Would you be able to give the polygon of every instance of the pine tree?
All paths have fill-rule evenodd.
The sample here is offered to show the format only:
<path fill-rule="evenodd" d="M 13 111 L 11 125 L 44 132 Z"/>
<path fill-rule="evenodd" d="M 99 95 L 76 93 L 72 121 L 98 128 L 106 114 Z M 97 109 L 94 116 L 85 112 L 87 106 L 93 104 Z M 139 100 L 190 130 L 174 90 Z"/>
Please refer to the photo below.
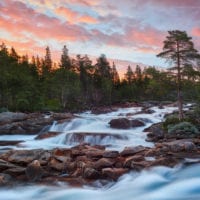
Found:
<path fill-rule="evenodd" d="M 47 45 L 46 50 L 46 54 L 44 59 L 43 74 L 51 72 L 52 66 L 52 62 L 50 49 Z"/>
<path fill-rule="evenodd" d="M 120 83 L 120 80 L 119 75 L 117 71 L 115 63 L 113 61 L 112 70 L 111 68 L 112 81 L 114 85 L 116 85 Z"/>
<path fill-rule="evenodd" d="M 130 65 L 127 67 L 127 71 L 124 76 L 125 76 L 125 80 L 129 83 L 127 84 L 131 84 L 133 82 L 134 78 L 134 74 Z"/>
<path fill-rule="evenodd" d="M 71 70 L 72 69 L 71 60 L 68 54 L 68 50 L 66 46 L 65 44 L 62 50 L 62 53 L 60 61 L 60 67 L 66 69 L 67 70 Z"/>
<path fill-rule="evenodd" d="M 175 30 L 171 31 L 168 31 L 168 35 L 169 34 L 164 42 L 163 51 L 159 54 L 156 56 L 163 58 L 164 58 L 168 61 L 175 63 L 176 66 L 172 69 L 175 69 L 177 73 L 177 88 L 178 100 L 179 116 L 179 120 L 183 120 L 183 104 L 182 100 L 181 81 L 181 73 L 183 68 L 186 64 L 191 63 L 197 59 L 199 59 L 199 55 L 197 50 L 194 47 L 191 36 L 190 38 L 185 31 Z"/>

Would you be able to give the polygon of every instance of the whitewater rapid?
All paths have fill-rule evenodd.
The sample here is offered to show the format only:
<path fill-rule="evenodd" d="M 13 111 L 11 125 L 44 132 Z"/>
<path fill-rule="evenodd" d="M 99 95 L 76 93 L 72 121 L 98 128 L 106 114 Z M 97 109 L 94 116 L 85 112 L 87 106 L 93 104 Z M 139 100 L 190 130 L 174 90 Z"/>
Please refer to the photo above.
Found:
<path fill-rule="evenodd" d="M 142 113 L 138 114 L 142 108 L 140 107 L 132 107 L 130 108 L 121 108 L 116 111 L 104 114 L 92 114 L 91 112 L 87 112 L 76 114 L 77 117 L 71 121 L 60 124 L 56 122 L 53 123 L 49 130 L 51 132 L 58 132 L 62 133 L 54 137 L 41 140 L 35 140 L 35 136 L 27 136 L 18 135 L 10 136 L 8 135 L 4 136 L 0 136 L 0 140 L 22 140 L 25 141 L 16 146 L 11 148 L 20 149 L 35 149 L 40 148 L 47 149 L 70 147 L 80 144 L 78 143 L 80 142 L 72 140 L 73 134 L 79 135 L 80 134 L 89 133 L 82 142 L 89 143 L 92 145 L 105 145 L 108 149 L 112 149 L 120 151 L 126 146 L 135 146 L 140 145 L 148 147 L 152 147 L 154 143 L 146 142 L 146 133 L 142 131 L 148 127 L 155 123 L 161 122 L 165 114 L 170 113 L 177 109 L 176 107 L 164 107 L 162 110 L 157 107 L 152 107 L 151 109 L 154 113 L 150 114 L 146 114 Z M 145 126 L 141 127 L 133 128 L 125 130 L 126 129 L 117 129 L 111 128 L 109 124 L 110 120 L 124 117 L 130 119 L 140 119 L 145 122 Z M 0 147 L 0 149 L 10 148 L 10 146 L 5 147 Z M 104 134 L 105 136 L 101 138 L 101 134 Z"/>
<path fill-rule="evenodd" d="M 170 200 L 200 200 L 200 164 L 193 164 L 195 165 L 183 166 L 180 165 L 173 168 L 163 167 L 156 167 L 140 172 L 132 172 L 123 176 L 116 182 L 111 182 L 105 185 L 98 181 L 95 182 L 93 186 L 83 186 L 83 188 L 74 188 L 65 183 L 60 183 L 58 182 L 56 186 L 46 186 L 30 184 L 11 188 L 0 188 L 0 199 L 5 200 L 20 200 L 24 199 L 29 200 L 86 200 L 90 199 L 101 200 Z M 71 121 L 61 124 L 53 123 L 49 131 L 61 132 L 61 134 L 55 137 L 41 140 L 35 140 L 35 135 L 28 136 L 26 135 L 10 135 L 0 136 L 0 140 L 21 140 L 25 141 L 17 146 L 0 147 L 2 149 L 10 148 L 15 149 L 34 149 L 38 148 L 51 149 L 58 147 L 68 147 L 76 145 L 76 142 L 70 142 L 70 134 L 75 133 L 91 133 L 85 140 L 104 145 L 111 149 L 121 150 L 126 146 L 134 146 L 141 145 L 150 147 L 154 144 L 146 141 L 146 134 L 142 131 L 154 123 L 161 122 L 165 114 L 173 112 L 177 108 L 173 107 L 164 107 L 164 109 L 160 109 L 157 107 L 150 108 L 155 112 L 151 114 L 137 114 L 142 108 L 134 108 L 124 108 L 110 113 L 97 115 L 88 112 L 77 114 L 77 117 Z M 110 128 L 109 121 L 113 119 L 121 118 L 124 117 L 131 119 L 145 119 L 145 126 L 126 130 L 122 130 Z M 115 136 L 118 135 L 122 135 L 126 137 L 126 140 L 115 139 L 109 137 L 92 141 L 91 135 L 96 133 L 101 134 L 107 133 Z"/>

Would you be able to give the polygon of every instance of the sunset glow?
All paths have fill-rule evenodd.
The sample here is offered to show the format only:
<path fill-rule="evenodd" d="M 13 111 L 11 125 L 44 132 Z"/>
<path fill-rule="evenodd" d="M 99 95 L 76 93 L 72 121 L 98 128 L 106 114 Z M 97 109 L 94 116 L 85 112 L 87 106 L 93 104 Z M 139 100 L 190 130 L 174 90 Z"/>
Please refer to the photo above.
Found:
<path fill-rule="evenodd" d="M 45 47 L 50 46 L 53 58 L 58 59 L 63 45 L 67 45 L 70 55 L 81 54 L 86 54 L 96 57 L 103 53 L 110 59 L 124 60 L 137 63 L 141 62 L 146 65 L 167 66 L 160 59 L 156 58 L 156 54 L 162 50 L 162 42 L 166 35 L 168 30 L 178 29 L 187 31 L 193 38 L 196 48 L 200 50 L 200 0 L 150 0 L 146 1 L 136 0 L 58 0 L 0 0 L 0 41 L 5 42 L 7 46 L 14 46 L 21 54 L 38 55 L 43 56 Z"/>

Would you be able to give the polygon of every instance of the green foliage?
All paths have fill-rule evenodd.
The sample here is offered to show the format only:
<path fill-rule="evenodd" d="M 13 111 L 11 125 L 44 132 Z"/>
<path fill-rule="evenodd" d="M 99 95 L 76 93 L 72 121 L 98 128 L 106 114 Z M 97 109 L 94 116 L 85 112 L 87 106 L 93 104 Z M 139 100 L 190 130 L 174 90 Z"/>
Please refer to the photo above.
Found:
<path fill-rule="evenodd" d="M 74 60 L 68 54 L 68 50 L 66 46 L 63 47 L 59 65 L 55 68 L 52 66 L 54 62 L 51 58 L 51 53 L 49 47 L 46 48 L 46 53 L 44 58 L 36 57 L 33 56 L 31 60 L 25 55 L 20 57 L 14 48 L 8 50 L 4 43 L 0 47 L 0 107 L 13 111 L 26 111 L 57 110 L 78 111 L 84 109 L 88 109 L 94 106 L 103 105 L 111 105 L 115 103 L 131 101 L 143 101 L 154 100 L 158 101 L 175 100 L 176 96 L 176 78 L 169 72 L 163 72 L 158 70 L 154 67 L 148 67 L 143 70 L 140 66 L 136 66 L 133 71 L 130 65 L 128 66 L 124 78 L 120 81 L 118 72 L 114 63 L 111 67 L 105 55 L 101 55 L 94 64 L 87 55 L 82 56 L 78 54 Z M 189 101 L 193 101 L 200 102 L 200 73 L 188 65 L 184 66 L 183 74 L 186 78 L 182 80 L 182 87 L 184 98 Z M 185 120 L 195 124 L 199 123 L 196 117 L 189 116 Z M 179 121 L 167 119 L 164 123 L 165 128 L 171 124 L 175 124 Z"/>
<path fill-rule="evenodd" d="M 180 122 L 180 123 L 173 125 L 168 126 L 168 133 L 171 134 L 178 134 L 187 136 L 188 135 L 195 134 L 195 135 L 199 134 L 199 132 L 197 128 L 192 124 L 189 122 Z"/>
<path fill-rule="evenodd" d="M 180 121 L 177 115 L 173 115 L 168 117 L 167 117 L 163 123 L 163 127 L 166 131 L 168 128 L 168 127 L 173 126 L 179 123 Z"/>

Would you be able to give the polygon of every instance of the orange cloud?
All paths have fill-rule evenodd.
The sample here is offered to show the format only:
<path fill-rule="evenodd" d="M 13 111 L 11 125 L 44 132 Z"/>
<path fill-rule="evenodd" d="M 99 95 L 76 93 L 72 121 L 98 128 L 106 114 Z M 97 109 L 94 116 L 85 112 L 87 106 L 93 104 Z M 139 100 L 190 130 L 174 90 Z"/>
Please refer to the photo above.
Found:
<path fill-rule="evenodd" d="M 78 12 L 73 11 L 70 9 L 66 7 L 60 7 L 55 10 L 56 14 L 60 15 L 68 19 L 67 20 L 67 21 L 73 24 L 76 23 L 85 23 L 92 24 L 97 23 L 97 19 L 91 16 L 87 15 L 83 15 Z"/>

